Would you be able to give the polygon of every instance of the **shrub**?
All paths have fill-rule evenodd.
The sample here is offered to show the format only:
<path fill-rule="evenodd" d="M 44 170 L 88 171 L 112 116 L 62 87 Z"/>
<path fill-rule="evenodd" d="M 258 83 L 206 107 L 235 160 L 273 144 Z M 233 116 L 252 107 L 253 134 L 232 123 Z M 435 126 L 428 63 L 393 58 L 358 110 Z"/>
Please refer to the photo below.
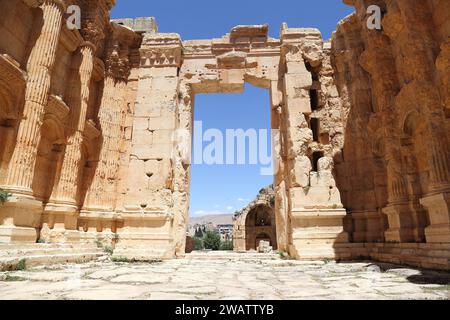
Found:
<path fill-rule="evenodd" d="M 204 248 L 204 247 L 202 239 L 195 237 L 194 238 L 194 250 L 203 250 Z"/>
<path fill-rule="evenodd" d="M 276 203 L 275 196 L 271 196 L 270 199 L 270 204 L 273 208 L 275 205 L 275 201 Z"/>
<path fill-rule="evenodd" d="M 231 241 L 225 241 L 221 243 L 220 250 L 228 251 L 232 251 L 233 249 L 233 242 Z"/>
<path fill-rule="evenodd" d="M 220 249 L 221 241 L 220 236 L 218 233 L 209 231 L 206 234 L 206 235 L 203 242 L 204 243 L 204 247 L 205 249 L 214 250 L 216 251 Z"/>
<path fill-rule="evenodd" d="M 4 281 L 9 282 L 25 281 L 26 279 L 22 277 L 14 276 L 13 276 L 9 274 L 7 274 L 4 279 Z"/>
<path fill-rule="evenodd" d="M 8 200 L 11 195 L 10 193 L 0 188 L 0 203 L 3 204 L 8 201 Z"/>
<path fill-rule="evenodd" d="M 98 249 L 99 248 L 103 248 L 103 244 L 101 240 L 97 239 L 95 242 L 95 243 Z"/>
<path fill-rule="evenodd" d="M 15 267 L 16 272 L 17 271 L 21 271 L 26 269 L 26 261 L 25 259 L 21 259 L 17 264 Z"/>
<path fill-rule="evenodd" d="M 127 257 L 117 256 L 118 257 L 113 257 L 112 256 L 111 261 L 115 262 L 124 263 L 130 263 L 131 261 Z"/>
<path fill-rule="evenodd" d="M 105 253 L 109 254 L 110 255 L 114 254 L 113 253 L 113 248 L 110 246 L 105 246 L 103 249 Z"/>

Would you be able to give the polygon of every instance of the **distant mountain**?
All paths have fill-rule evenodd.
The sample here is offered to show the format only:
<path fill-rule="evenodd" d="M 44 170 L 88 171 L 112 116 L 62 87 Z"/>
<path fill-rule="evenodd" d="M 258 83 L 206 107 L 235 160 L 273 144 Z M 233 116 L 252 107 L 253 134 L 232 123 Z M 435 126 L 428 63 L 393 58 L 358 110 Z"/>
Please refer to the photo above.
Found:
<path fill-rule="evenodd" d="M 206 224 L 211 223 L 215 225 L 224 224 L 231 224 L 233 223 L 232 218 L 233 218 L 233 214 L 219 214 L 217 215 L 211 215 L 199 216 L 197 217 L 193 216 L 189 218 L 189 225 L 202 224 Z"/>

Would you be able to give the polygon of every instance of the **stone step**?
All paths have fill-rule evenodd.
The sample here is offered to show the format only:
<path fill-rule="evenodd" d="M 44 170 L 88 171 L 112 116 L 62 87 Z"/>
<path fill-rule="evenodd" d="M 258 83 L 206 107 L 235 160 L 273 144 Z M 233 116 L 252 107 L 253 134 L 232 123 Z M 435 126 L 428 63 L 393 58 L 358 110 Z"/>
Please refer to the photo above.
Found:
<path fill-rule="evenodd" d="M 25 260 L 25 265 L 26 269 L 39 266 L 48 266 L 57 264 L 76 263 L 81 263 L 88 262 L 94 260 L 96 260 L 106 255 L 102 252 L 87 252 L 85 253 L 64 253 L 48 255 L 32 255 L 26 256 L 4 257 L 0 257 L 0 271 L 4 271 L 17 270 L 22 261 Z"/>
<path fill-rule="evenodd" d="M 67 253 L 74 253 L 72 254 L 95 252 L 102 252 L 103 250 L 99 248 L 91 247 L 72 248 L 66 247 L 61 248 L 53 247 L 44 247 L 42 248 L 24 248 L 8 250 L 0 250 L 0 258 L 6 257 L 23 256 L 30 256 L 51 255 Z"/>
<path fill-rule="evenodd" d="M 239 260 L 246 261 L 255 260 L 259 261 L 264 260 L 279 260 L 281 259 L 279 255 L 275 253 L 253 253 L 245 252 L 247 253 L 227 252 L 216 251 L 210 252 L 197 252 L 193 252 L 185 255 L 185 258 L 193 260 Z"/>
<path fill-rule="evenodd" d="M 92 243 L 71 243 L 73 244 L 65 243 L 57 244 L 35 243 L 16 243 L 18 244 L 12 243 L 10 244 L 0 243 L 0 251 L 7 250 L 21 249 L 46 248 L 96 248 L 97 246 L 96 244 Z"/>

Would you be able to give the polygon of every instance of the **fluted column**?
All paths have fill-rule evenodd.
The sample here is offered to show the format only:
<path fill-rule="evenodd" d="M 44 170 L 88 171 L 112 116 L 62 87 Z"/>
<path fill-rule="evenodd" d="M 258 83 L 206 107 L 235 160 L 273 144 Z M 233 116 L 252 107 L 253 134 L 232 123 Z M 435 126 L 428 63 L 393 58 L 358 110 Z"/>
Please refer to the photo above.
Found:
<path fill-rule="evenodd" d="M 107 73 L 105 78 L 103 96 L 98 115 L 103 138 L 101 148 L 97 170 L 91 185 L 88 191 L 86 201 L 84 205 L 84 210 L 91 211 L 102 211 L 111 212 L 115 210 L 115 195 L 119 165 L 120 153 L 120 145 L 122 141 L 122 133 L 127 105 L 125 99 L 127 87 L 126 82 L 130 73 L 130 68 L 127 50 L 119 52 L 119 46 L 114 46 L 109 55 L 106 62 Z"/>
<path fill-rule="evenodd" d="M 102 143 L 100 149 L 99 161 L 97 166 L 95 175 L 87 193 L 84 209 L 99 209 L 112 210 L 112 208 L 108 208 L 104 202 L 104 194 L 106 175 L 107 177 L 108 161 L 107 154 L 111 143 L 110 136 L 111 127 L 110 122 L 113 118 L 111 107 L 114 103 L 114 95 L 116 94 L 115 85 L 115 81 L 111 75 L 108 75 L 104 81 L 104 87 L 102 100 L 98 116 L 102 133 Z"/>
<path fill-rule="evenodd" d="M 121 79 L 116 84 L 116 90 L 115 90 L 117 97 L 111 110 L 110 110 L 112 117 L 109 126 L 109 146 L 106 151 L 106 180 L 105 178 L 106 186 L 104 196 L 104 200 L 108 208 L 115 208 L 117 198 L 116 194 L 119 169 L 120 151 L 124 138 L 122 129 L 124 126 L 127 105 L 125 100 L 127 87 L 125 80 Z"/>
<path fill-rule="evenodd" d="M 385 152 L 384 157 L 386 162 L 387 178 L 388 204 L 381 210 L 388 216 L 389 224 L 389 228 L 385 233 L 385 237 L 387 241 L 405 242 L 414 241 L 411 223 L 406 180 L 399 147 L 400 141 L 397 123 L 397 117 L 395 107 L 395 98 L 399 91 L 400 87 L 396 70 L 395 61 L 390 40 L 385 34 L 379 30 L 368 30 L 365 17 L 366 7 L 366 3 L 362 0 L 357 0 L 355 4 L 360 20 L 365 49 L 360 58 L 360 64 L 371 76 L 372 91 L 376 98 L 377 110 L 380 114 L 381 126 Z"/>
<path fill-rule="evenodd" d="M 14 196 L 4 205 L 0 207 L 0 242 L 35 242 L 38 236 L 37 231 L 41 225 L 42 207 L 42 202 L 34 199 L 32 187 L 38 147 L 41 139 L 41 128 L 46 109 L 51 81 L 51 75 L 55 60 L 61 29 L 63 14 L 65 7 L 63 2 L 59 0 L 42 0 L 40 1 L 28 1 L 30 6 L 39 6 L 42 11 L 42 26 L 35 43 L 31 50 L 27 65 L 27 78 L 24 101 L 23 115 L 19 125 L 15 147 L 9 164 L 5 186 Z"/>
<path fill-rule="evenodd" d="M 75 103 L 75 105 L 79 105 L 79 110 L 73 110 L 70 118 L 69 129 L 73 133 L 68 139 L 65 155 L 61 171 L 59 182 L 54 190 L 50 200 L 51 203 L 64 203 L 76 206 L 76 199 L 78 187 L 82 179 L 79 175 L 81 167 L 83 134 L 86 121 L 86 116 L 88 105 L 91 78 L 93 69 L 93 60 L 94 46 L 89 42 L 85 42 L 80 48 L 81 61 L 80 66 L 78 71 L 80 83 L 80 95 L 77 94 L 74 98 L 78 100 L 79 104 Z M 69 102 L 70 108 L 75 107 Z"/>
<path fill-rule="evenodd" d="M 17 192 L 32 195 L 31 187 L 34 175 L 34 165 L 36 158 L 37 149 L 40 139 L 40 128 L 42 124 L 46 106 L 48 99 L 48 93 L 51 82 L 51 71 L 54 65 L 62 21 L 63 7 L 60 1 L 44 0 L 40 7 L 43 13 L 43 24 L 41 32 L 31 52 L 27 67 L 28 78 L 26 87 L 23 117 L 19 127 L 16 146 L 10 164 L 7 180 L 7 184 L 10 189 Z"/>

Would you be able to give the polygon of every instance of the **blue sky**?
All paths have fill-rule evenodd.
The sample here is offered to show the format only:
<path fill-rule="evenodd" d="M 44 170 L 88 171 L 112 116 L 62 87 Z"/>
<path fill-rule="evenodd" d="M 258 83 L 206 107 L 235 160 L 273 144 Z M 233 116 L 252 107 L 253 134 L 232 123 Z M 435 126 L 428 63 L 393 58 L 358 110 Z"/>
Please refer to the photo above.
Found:
<path fill-rule="evenodd" d="M 343 4 L 341 0 L 229 0 L 225 1 L 199 0 L 146 1 L 142 0 L 118 0 L 112 14 L 112 18 L 132 18 L 146 16 L 155 16 L 160 32 L 175 32 L 180 34 L 183 40 L 216 38 L 225 35 L 234 25 L 245 24 L 269 24 L 269 35 L 278 39 L 281 24 L 286 21 L 290 27 L 314 27 L 320 29 L 325 39 L 329 39 L 336 26 L 337 22 L 352 12 L 352 8 Z M 191 183 L 191 215 L 230 213 L 246 205 L 262 187 L 272 183 L 272 177 L 260 175 L 260 165 L 193 165 Z M 225 134 L 226 129 L 270 129 L 269 93 L 265 90 L 246 85 L 244 94 L 219 94 L 197 95 L 195 101 L 195 121 L 202 121 L 204 131 L 210 128 L 217 128 Z"/>

